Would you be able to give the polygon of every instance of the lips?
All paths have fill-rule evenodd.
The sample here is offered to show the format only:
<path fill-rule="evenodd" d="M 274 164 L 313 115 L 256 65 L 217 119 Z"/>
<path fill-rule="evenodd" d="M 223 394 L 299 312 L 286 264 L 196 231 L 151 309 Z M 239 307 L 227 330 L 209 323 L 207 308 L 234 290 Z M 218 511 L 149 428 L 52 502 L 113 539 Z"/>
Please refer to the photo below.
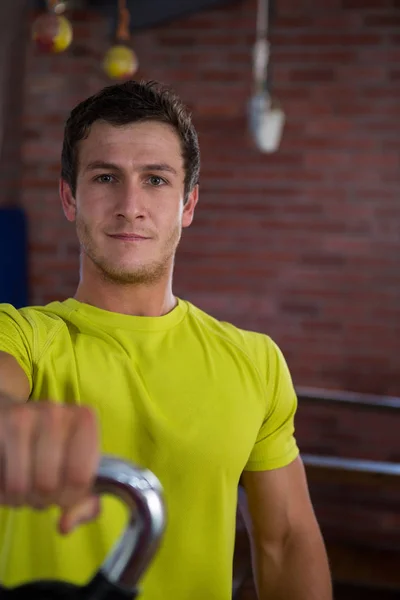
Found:
<path fill-rule="evenodd" d="M 143 241 L 149 239 L 148 237 L 137 234 L 132 233 L 132 234 L 125 233 L 122 233 L 118 234 L 108 234 L 109 236 L 110 237 L 124 241 Z"/>

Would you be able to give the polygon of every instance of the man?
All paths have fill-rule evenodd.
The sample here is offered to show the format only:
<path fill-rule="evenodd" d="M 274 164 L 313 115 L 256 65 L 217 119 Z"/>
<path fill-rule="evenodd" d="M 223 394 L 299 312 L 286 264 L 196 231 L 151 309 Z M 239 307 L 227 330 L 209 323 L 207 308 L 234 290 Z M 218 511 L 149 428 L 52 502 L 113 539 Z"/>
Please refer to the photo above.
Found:
<path fill-rule="evenodd" d="M 75 107 L 66 123 L 59 193 L 66 218 L 75 223 L 81 250 L 80 281 L 74 297 L 44 306 L 19 309 L 3 304 L 0 311 L 0 443 L 2 459 L 0 532 L 0 581 L 10 586 L 37 578 L 57 578 L 78 583 L 87 582 L 123 529 L 125 513 L 116 502 L 104 498 L 101 511 L 90 490 L 101 453 L 113 454 L 153 470 L 163 485 L 168 512 L 168 526 L 159 552 L 142 580 L 142 600 L 228 600 L 232 593 L 232 563 L 238 483 L 240 479 L 246 491 L 254 571 L 261 600 L 330 600 L 332 596 L 327 556 L 309 498 L 305 475 L 294 436 L 296 397 L 286 363 L 277 345 L 266 335 L 242 330 L 215 319 L 172 293 L 174 256 L 184 227 L 190 226 L 198 200 L 199 154 L 197 135 L 183 104 L 171 91 L 157 84 L 130 82 L 108 87 Z"/>

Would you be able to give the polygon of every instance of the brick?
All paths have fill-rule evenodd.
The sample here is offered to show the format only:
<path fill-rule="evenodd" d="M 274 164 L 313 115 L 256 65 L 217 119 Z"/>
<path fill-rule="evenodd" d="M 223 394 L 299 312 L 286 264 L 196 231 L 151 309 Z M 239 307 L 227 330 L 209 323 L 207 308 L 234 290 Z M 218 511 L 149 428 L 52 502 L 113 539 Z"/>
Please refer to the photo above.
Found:
<path fill-rule="evenodd" d="M 311 255 L 305 254 L 300 257 L 301 262 L 306 265 L 322 267 L 333 267 L 342 266 L 346 264 L 346 257 L 342 255 L 338 255 L 328 254 L 324 255 L 320 253 L 317 255 Z"/>
<path fill-rule="evenodd" d="M 51 179 L 46 178 L 46 179 L 42 178 L 42 179 L 30 177 L 31 178 L 23 178 L 23 185 L 28 188 L 32 190 L 43 189 L 57 189 L 57 182 Z"/>
<path fill-rule="evenodd" d="M 349 163 L 350 157 L 348 153 L 343 151 L 334 152 L 330 151 L 322 152 L 316 152 L 309 150 L 304 158 L 305 166 L 311 168 L 325 168 L 328 164 L 330 168 L 338 169 L 342 169 L 346 167 Z"/>
<path fill-rule="evenodd" d="M 396 28 L 400 27 L 400 16 L 397 11 L 392 13 L 369 15 L 366 16 L 364 20 L 366 27 L 375 27 L 379 28 L 384 27 Z"/>
<path fill-rule="evenodd" d="M 333 11 L 329 12 L 327 11 L 322 14 L 315 14 L 311 21 L 314 28 L 328 30 L 332 31 L 349 32 L 359 28 L 362 23 L 363 14 L 359 11 L 350 14 L 345 12 Z"/>
<path fill-rule="evenodd" d="M 357 52 L 354 50 L 343 49 L 331 50 L 321 49 L 316 53 L 311 51 L 299 50 L 295 51 L 290 48 L 289 52 L 286 46 L 280 47 L 278 46 L 271 49 L 273 65 L 287 64 L 290 66 L 294 64 L 303 65 L 307 63 L 336 65 L 346 63 L 352 63 L 357 61 Z"/>
<path fill-rule="evenodd" d="M 291 301 L 287 300 L 288 301 L 281 302 L 279 306 L 280 310 L 284 313 L 287 313 L 295 315 L 311 315 L 311 316 L 319 314 L 319 310 L 318 306 L 312 303 L 306 303 L 294 300 Z"/>
<path fill-rule="evenodd" d="M 352 9 L 353 10 L 379 9 L 392 8 L 393 6 L 393 0 L 343 0 L 342 5 L 344 10 Z"/>
<path fill-rule="evenodd" d="M 320 47 L 331 46 L 338 46 L 342 47 L 351 46 L 368 46 L 381 44 L 384 40 L 383 36 L 374 33 L 356 34 L 351 33 L 347 34 L 331 33 L 287 34 L 279 33 L 271 35 L 271 42 L 279 45 L 302 46 L 316 46 Z"/>
<path fill-rule="evenodd" d="M 304 15 L 295 15 L 279 14 L 279 12 L 273 20 L 273 29 L 275 30 L 287 28 L 289 29 L 304 28 L 308 28 L 310 24 L 310 18 Z"/>
<path fill-rule="evenodd" d="M 293 69 L 290 73 L 290 80 L 294 82 L 313 82 L 328 81 L 332 81 L 336 78 L 334 70 L 330 68 L 318 69 Z"/>
<path fill-rule="evenodd" d="M 366 83 L 370 83 L 375 85 L 386 84 L 388 76 L 387 67 L 386 65 L 364 67 L 351 65 L 344 65 L 337 68 L 336 72 L 337 78 L 345 81 L 348 80 L 352 80 L 356 79 L 360 86 Z"/>

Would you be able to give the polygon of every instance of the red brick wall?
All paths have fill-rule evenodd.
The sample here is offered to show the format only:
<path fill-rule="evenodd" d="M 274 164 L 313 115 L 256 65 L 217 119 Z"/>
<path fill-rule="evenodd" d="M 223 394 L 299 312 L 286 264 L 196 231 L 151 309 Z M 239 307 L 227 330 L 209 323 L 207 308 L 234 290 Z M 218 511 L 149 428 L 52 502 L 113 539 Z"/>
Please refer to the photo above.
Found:
<path fill-rule="evenodd" d="M 158 79 L 173 85 L 193 109 L 202 147 L 201 202 L 194 225 L 183 239 L 176 272 L 176 291 L 218 317 L 270 334 L 281 346 L 287 356 L 296 384 L 400 395 L 400 69 L 400 4 L 398 0 L 277 0 L 271 40 L 275 92 L 286 111 L 287 119 L 282 146 L 275 155 L 263 155 L 256 150 L 247 131 L 246 108 L 250 89 L 256 1 L 244 0 L 226 8 L 209 11 L 137 34 L 133 40 L 141 61 L 140 77 Z M 26 82 L 23 201 L 30 218 L 31 301 L 38 304 L 73 293 L 77 280 L 77 250 L 73 228 L 64 220 L 56 193 L 63 122 L 71 106 L 109 81 L 101 73 L 100 61 L 108 45 L 108 26 L 99 14 L 74 14 L 75 42 L 67 53 L 57 56 L 30 55 Z"/>

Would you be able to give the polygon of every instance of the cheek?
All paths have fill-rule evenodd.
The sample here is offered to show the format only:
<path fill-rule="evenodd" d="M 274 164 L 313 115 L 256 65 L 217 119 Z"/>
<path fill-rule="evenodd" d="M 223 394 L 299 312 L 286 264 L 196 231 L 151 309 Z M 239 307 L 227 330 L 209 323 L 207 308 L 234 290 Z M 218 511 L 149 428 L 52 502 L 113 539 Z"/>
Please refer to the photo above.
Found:
<path fill-rule="evenodd" d="M 83 219 L 87 222 L 95 223 L 103 221 L 107 216 L 107 208 L 108 204 L 104 202 L 104 198 L 102 194 L 95 194 L 82 194 L 80 199 L 77 203 L 77 216 Z"/>
<path fill-rule="evenodd" d="M 164 215 L 162 222 L 160 219 L 161 226 L 163 226 L 165 230 L 171 231 L 172 230 L 174 231 L 182 228 L 183 224 L 183 213 L 181 209 L 175 208 L 175 210 L 168 211 L 168 213 Z"/>
<path fill-rule="evenodd" d="M 148 203 L 143 212 L 147 218 L 151 221 L 160 229 L 166 229 L 174 227 L 178 223 L 180 223 L 182 216 L 182 212 L 176 204 L 169 199 L 156 198 L 149 202 Z"/>

